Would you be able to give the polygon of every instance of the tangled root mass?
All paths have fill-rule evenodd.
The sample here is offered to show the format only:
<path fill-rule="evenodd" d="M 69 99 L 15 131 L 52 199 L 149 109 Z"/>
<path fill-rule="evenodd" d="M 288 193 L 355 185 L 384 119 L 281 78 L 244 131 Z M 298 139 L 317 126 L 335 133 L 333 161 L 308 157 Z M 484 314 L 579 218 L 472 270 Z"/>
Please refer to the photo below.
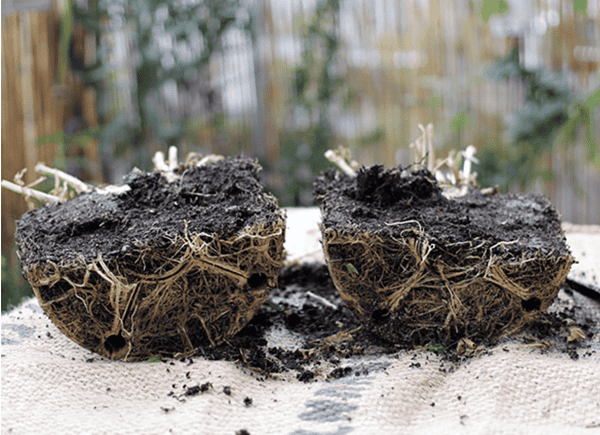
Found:
<path fill-rule="evenodd" d="M 465 197 L 446 199 L 431 173 L 424 168 L 413 171 L 400 168 L 385 170 L 381 165 L 360 169 L 355 178 L 336 171 L 325 172 L 315 181 L 315 193 L 321 204 L 323 219 L 321 228 L 326 259 L 334 282 L 343 299 L 370 329 L 388 341 L 399 343 L 420 343 L 437 342 L 450 345 L 464 337 L 493 341 L 503 335 L 516 333 L 540 316 L 553 301 L 565 280 L 573 260 L 567 247 L 556 212 L 544 197 L 537 195 L 484 195 L 472 185 Z"/>
<path fill-rule="evenodd" d="M 270 290 L 277 285 L 277 275 L 283 259 L 283 243 L 285 236 L 285 216 L 278 208 L 276 199 L 263 192 L 257 177 L 259 166 L 251 159 L 229 158 L 202 166 L 181 166 L 176 181 L 168 182 L 158 173 L 131 173 L 126 180 L 131 190 L 118 195 L 84 194 L 63 204 L 46 206 L 26 213 L 18 224 L 16 238 L 23 271 L 46 313 L 62 332 L 81 345 L 99 354 L 113 359 L 142 360 L 155 355 L 182 356 L 194 354 L 199 346 L 217 345 L 238 332 L 252 317 L 267 298 Z"/>

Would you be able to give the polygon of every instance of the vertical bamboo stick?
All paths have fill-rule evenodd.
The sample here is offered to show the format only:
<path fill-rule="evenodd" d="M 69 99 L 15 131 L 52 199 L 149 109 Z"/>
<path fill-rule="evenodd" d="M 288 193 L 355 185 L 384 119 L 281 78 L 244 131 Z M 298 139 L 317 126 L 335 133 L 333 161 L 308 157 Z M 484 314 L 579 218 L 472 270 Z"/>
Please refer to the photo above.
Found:
<path fill-rule="evenodd" d="M 21 106 L 23 113 L 24 121 L 23 126 L 24 148 L 28 173 L 28 181 L 33 181 L 33 169 L 38 159 L 36 143 L 35 128 L 35 117 L 33 101 L 33 60 L 30 23 L 30 18 L 28 13 L 22 13 L 20 16 L 20 44 L 21 60 L 20 65 L 21 87 Z"/>

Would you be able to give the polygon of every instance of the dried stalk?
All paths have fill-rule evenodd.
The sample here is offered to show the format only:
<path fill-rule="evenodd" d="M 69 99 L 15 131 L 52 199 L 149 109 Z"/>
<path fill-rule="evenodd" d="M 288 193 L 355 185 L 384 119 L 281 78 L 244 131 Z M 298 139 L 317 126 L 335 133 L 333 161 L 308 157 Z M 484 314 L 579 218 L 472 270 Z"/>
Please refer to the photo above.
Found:
<path fill-rule="evenodd" d="M 64 172 L 54 168 L 48 167 L 42 163 L 38 163 L 35 167 L 35 172 L 45 175 L 51 175 L 57 180 L 62 180 L 65 182 L 79 193 L 84 192 L 89 192 L 93 190 L 92 186 L 85 183 L 73 176 Z"/>
<path fill-rule="evenodd" d="M 337 165 L 343 172 L 352 177 L 356 177 L 356 172 L 350 165 L 341 155 L 340 153 L 333 150 L 329 150 L 325 153 L 325 157 L 331 162 Z"/>
<path fill-rule="evenodd" d="M 28 187 L 19 185 L 6 180 L 1 180 L 1 186 L 9 190 L 26 196 L 27 197 L 32 197 L 41 201 L 46 202 L 53 202 L 55 203 L 62 202 L 62 199 L 56 196 L 48 194 L 32 189 Z"/>

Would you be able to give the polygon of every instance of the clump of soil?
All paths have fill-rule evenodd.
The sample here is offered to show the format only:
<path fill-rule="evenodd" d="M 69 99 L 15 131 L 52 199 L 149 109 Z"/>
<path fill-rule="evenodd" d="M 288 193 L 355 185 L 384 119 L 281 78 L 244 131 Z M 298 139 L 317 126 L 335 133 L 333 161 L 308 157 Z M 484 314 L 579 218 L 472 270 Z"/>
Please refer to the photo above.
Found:
<path fill-rule="evenodd" d="M 16 240 L 24 274 L 49 317 L 65 335 L 84 347 L 110 359 L 143 360 L 153 356 L 182 356 L 194 354 L 200 345 L 217 345 L 235 334 L 247 324 L 277 284 L 277 275 L 283 259 L 283 244 L 285 236 L 285 216 L 279 209 L 275 198 L 265 193 L 258 179 L 259 166 L 254 160 L 242 158 L 227 158 L 220 161 L 198 166 L 194 165 L 180 166 L 174 181 L 168 182 L 159 172 L 149 173 L 134 172 L 125 179 L 130 189 L 120 194 L 85 193 L 65 203 L 47 206 L 27 212 L 17 224 Z"/>
<path fill-rule="evenodd" d="M 367 328 L 386 340 L 395 343 L 439 343 L 448 347 L 462 338 L 493 341 L 504 335 L 517 333 L 544 313 L 553 301 L 564 282 L 573 260 L 567 247 L 557 214 L 547 199 L 540 195 L 494 194 L 484 195 L 472 185 L 463 197 L 448 199 L 428 169 L 384 169 L 381 165 L 359 168 L 356 178 L 334 170 L 321 174 L 315 182 L 315 193 L 321 204 L 323 242 L 326 260 L 334 282 L 343 299 Z"/>

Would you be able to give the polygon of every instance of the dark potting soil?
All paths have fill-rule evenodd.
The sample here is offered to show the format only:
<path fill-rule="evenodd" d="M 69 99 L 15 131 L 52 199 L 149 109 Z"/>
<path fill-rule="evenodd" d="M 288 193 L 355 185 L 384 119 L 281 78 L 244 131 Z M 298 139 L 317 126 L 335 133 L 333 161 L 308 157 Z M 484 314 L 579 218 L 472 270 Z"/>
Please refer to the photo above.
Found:
<path fill-rule="evenodd" d="M 411 171 L 400 168 L 384 169 L 383 164 L 359 168 L 356 178 L 331 169 L 323 173 L 315 180 L 315 195 L 329 212 L 323 217 L 324 228 L 349 229 L 397 237 L 406 227 L 388 224 L 400 221 L 418 221 L 433 242 L 439 241 L 440 246 L 472 240 L 485 239 L 491 244 L 519 240 L 519 245 L 505 245 L 508 250 L 517 254 L 524 246 L 544 252 L 556 251 L 557 257 L 569 251 L 561 240 L 547 235 L 561 233 L 560 222 L 555 218 L 556 213 L 548 200 L 543 195 L 529 194 L 484 195 L 476 187 L 470 187 L 467 195 L 451 200 L 445 197 L 434 176 L 426 169 Z"/>
<path fill-rule="evenodd" d="M 551 304 L 568 272 L 573 259 L 566 245 L 557 213 L 545 196 L 529 194 L 484 194 L 472 185 L 460 197 L 448 198 L 431 172 L 424 168 L 400 167 L 385 169 L 381 164 L 358 169 L 355 177 L 331 170 L 321 174 L 315 181 L 315 195 L 321 206 L 323 244 L 330 271 L 345 301 L 366 326 L 384 339 L 398 343 L 411 342 L 417 334 L 421 345 L 434 340 L 447 347 L 465 337 L 478 341 L 498 339 L 502 334 L 518 332 Z M 413 330 L 404 330 L 405 323 L 412 323 Z"/>
<path fill-rule="evenodd" d="M 244 227 L 252 225 L 257 219 L 272 216 L 277 207 L 277 200 L 265 194 L 258 180 L 259 165 L 253 160 L 245 158 L 228 158 L 200 167 L 182 167 L 176 172 L 181 174 L 181 179 L 173 183 L 167 183 L 159 172 L 148 173 L 133 172 L 124 178 L 131 190 L 118 195 L 106 195 L 95 192 L 82 194 L 65 203 L 47 205 L 25 213 L 18 223 L 16 235 L 17 244 L 27 246 L 27 250 L 20 255 L 22 267 L 41 262 L 68 263 L 81 256 L 89 263 L 101 253 L 105 261 L 122 258 L 127 255 L 132 246 L 169 246 L 176 237 L 199 231 L 220 234 L 223 239 L 238 232 Z"/>

